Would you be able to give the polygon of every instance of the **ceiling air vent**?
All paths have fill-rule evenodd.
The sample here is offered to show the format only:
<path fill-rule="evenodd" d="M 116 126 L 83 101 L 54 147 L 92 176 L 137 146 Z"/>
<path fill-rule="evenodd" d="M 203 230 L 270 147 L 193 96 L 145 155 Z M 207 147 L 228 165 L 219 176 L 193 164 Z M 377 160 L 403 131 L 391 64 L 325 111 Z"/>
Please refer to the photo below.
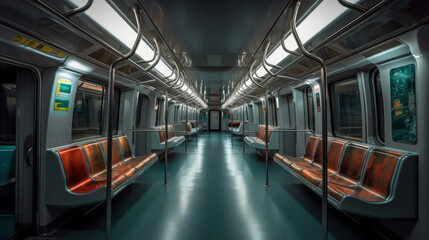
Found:
<path fill-rule="evenodd" d="M 298 75 L 304 72 L 304 70 L 302 70 L 299 68 L 295 66 L 292 67 L 287 70 L 290 71 L 290 72 L 295 74 Z"/>
<path fill-rule="evenodd" d="M 129 75 L 137 71 L 138 69 L 130 65 L 125 65 L 127 66 L 124 66 L 120 68 L 118 68 L 118 71 L 120 71 L 128 75 Z"/>
<path fill-rule="evenodd" d="M 102 48 L 95 51 L 88 55 L 88 56 L 92 58 L 109 66 L 118 58 L 115 55 L 108 51 Z"/>

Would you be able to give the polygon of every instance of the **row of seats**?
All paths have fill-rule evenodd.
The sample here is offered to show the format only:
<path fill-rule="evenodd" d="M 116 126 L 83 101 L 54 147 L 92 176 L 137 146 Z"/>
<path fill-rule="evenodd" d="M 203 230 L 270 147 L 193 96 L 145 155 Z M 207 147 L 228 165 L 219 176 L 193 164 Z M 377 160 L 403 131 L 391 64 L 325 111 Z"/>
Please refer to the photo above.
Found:
<path fill-rule="evenodd" d="M 255 136 L 245 136 L 244 141 L 250 146 L 257 149 L 262 149 L 262 150 L 266 149 L 266 142 L 268 142 L 268 149 L 271 150 L 277 150 L 279 149 L 278 138 L 278 133 L 274 131 L 278 129 L 279 128 L 272 126 L 268 126 L 268 135 L 266 135 L 266 126 L 264 125 L 259 125 L 257 129 L 256 134 Z"/>
<path fill-rule="evenodd" d="M 238 128 L 239 126 L 242 122 L 240 121 L 236 122 L 230 121 L 228 124 L 229 130 L 231 130 L 231 128 Z"/>
<path fill-rule="evenodd" d="M 188 136 L 190 136 L 194 135 L 198 133 L 198 129 L 194 127 L 193 126 L 190 122 L 182 122 L 182 124 L 180 124 L 176 125 L 176 130 L 182 132 L 178 135 L 185 135 L 185 131 L 186 131 Z"/>
<path fill-rule="evenodd" d="M 159 126 L 154 128 L 155 132 L 152 132 L 151 137 L 151 149 L 154 150 L 164 150 L 165 148 L 165 141 L 167 138 L 167 147 L 168 149 L 177 147 L 186 140 L 184 136 L 176 136 L 173 125 L 168 125 L 167 128 L 167 135 L 165 131 L 165 126 Z"/>
<path fill-rule="evenodd" d="M 242 136 L 243 134 L 244 125 L 242 122 L 237 126 L 239 127 L 234 128 L 230 128 L 231 133 L 235 135 L 239 135 Z"/>
<path fill-rule="evenodd" d="M 417 218 L 417 154 L 372 145 L 329 138 L 327 163 L 328 177 L 328 199 L 330 203 L 340 210 L 366 216 L 381 218 Z M 297 177 L 318 194 L 322 194 L 322 168 L 323 150 L 321 137 L 311 136 L 307 143 L 304 156 L 300 158 L 295 158 L 275 153 L 274 160 L 279 164 Z"/>
<path fill-rule="evenodd" d="M 47 205 L 72 206 L 78 206 L 103 201 L 105 198 L 105 192 L 107 180 L 107 171 L 106 167 L 107 151 L 107 139 L 104 138 L 93 141 L 88 141 L 74 144 L 64 147 L 55 148 L 48 151 L 47 175 Z M 134 180 L 138 176 L 158 159 L 157 155 L 154 153 L 144 156 L 137 157 L 133 156 L 126 136 L 120 136 L 114 138 L 112 142 L 112 188 L 114 196 Z"/>

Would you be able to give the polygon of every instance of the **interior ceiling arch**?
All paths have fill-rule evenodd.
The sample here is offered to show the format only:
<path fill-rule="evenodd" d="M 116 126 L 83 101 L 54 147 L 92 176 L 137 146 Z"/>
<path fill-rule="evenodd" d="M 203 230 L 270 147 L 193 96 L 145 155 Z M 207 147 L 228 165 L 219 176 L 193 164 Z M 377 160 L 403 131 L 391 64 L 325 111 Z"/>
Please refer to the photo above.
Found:
<path fill-rule="evenodd" d="M 225 0 L 215 1 L 204 1 L 196 0 L 174 1 L 140 0 L 161 33 L 182 63 L 189 76 L 197 83 L 202 82 L 206 88 L 209 105 L 221 105 L 223 87 L 227 91 L 229 81 L 235 81 L 241 76 L 249 60 L 258 48 L 288 1 L 274 0 L 270 1 L 242 0 L 229 1 Z"/>

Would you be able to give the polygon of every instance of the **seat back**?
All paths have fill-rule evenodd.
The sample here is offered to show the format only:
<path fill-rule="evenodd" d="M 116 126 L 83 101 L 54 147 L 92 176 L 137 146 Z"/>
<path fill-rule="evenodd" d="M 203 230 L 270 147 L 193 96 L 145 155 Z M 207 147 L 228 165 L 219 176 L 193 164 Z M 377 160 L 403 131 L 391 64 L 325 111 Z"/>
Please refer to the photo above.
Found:
<path fill-rule="evenodd" d="M 97 175 L 97 174 L 106 170 L 106 165 L 104 159 L 102 150 L 100 145 L 97 141 L 92 143 L 88 143 L 80 145 L 83 147 L 86 157 L 88 164 L 90 174 L 93 176 Z"/>
<path fill-rule="evenodd" d="M 174 128 L 172 125 L 168 125 L 168 139 L 170 139 L 174 137 L 175 137 Z"/>
<path fill-rule="evenodd" d="M 354 182 L 358 182 L 360 181 L 362 169 L 366 158 L 367 152 L 370 148 L 370 146 L 354 143 L 349 143 L 346 147 L 340 165 L 339 174 L 346 177 Z"/>
<path fill-rule="evenodd" d="M 264 125 L 260 125 L 259 128 L 260 128 L 259 135 L 257 135 L 258 138 L 265 142 L 266 140 L 266 127 Z"/>
<path fill-rule="evenodd" d="M 127 136 L 121 136 L 116 138 L 118 142 L 120 149 L 122 153 L 122 157 L 124 161 L 125 161 L 134 157 L 131 150 Z"/>
<path fill-rule="evenodd" d="M 320 137 L 314 154 L 313 161 L 312 163 L 318 165 L 318 166 L 322 166 L 323 158 L 323 142 L 322 137 Z M 329 141 L 328 139 L 328 143 L 329 145 Z"/>
<path fill-rule="evenodd" d="M 76 192 L 76 188 L 85 183 L 91 180 L 88 174 L 88 170 L 82 149 L 78 146 L 65 147 L 67 148 L 59 149 L 55 150 L 59 155 L 61 159 L 62 164 L 65 175 L 68 188 L 73 192 Z"/>
<path fill-rule="evenodd" d="M 337 172 L 339 168 L 339 165 L 341 158 L 342 153 L 344 148 L 346 144 L 346 142 L 338 140 L 332 140 L 329 146 L 328 157 L 328 169 L 333 172 Z"/>
<path fill-rule="evenodd" d="M 381 148 L 376 148 L 370 152 L 365 170 L 364 175 L 362 186 L 363 187 L 369 190 L 368 192 L 376 194 L 383 198 L 387 198 L 390 193 L 390 186 L 392 181 L 392 177 L 399 158 L 405 154 L 400 152 L 385 149 Z"/>
<path fill-rule="evenodd" d="M 117 141 L 114 139 L 112 139 L 112 164 L 113 166 L 119 163 L 122 163 L 121 159 L 121 155 L 118 146 Z M 96 140 L 101 144 L 105 155 L 104 155 L 107 160 L 107 139 L 99 139 L 101 140 Z"/>
<path fill-rule="evenodd" d="M 160 130 L 158 132 L 159 139 L 161 143 L 164 142 L 165 142 L 165 127 L 158 127 L 160 128 L 156 128 L 156 130 Z"/>
<path fill-rule="evenodd" d="M 312 161 L 314 158 L 319 139 L 317 136 L 310 136 L 307 142 L 304 155 L 303 154 L 303 159 L 310 161 Z"/>

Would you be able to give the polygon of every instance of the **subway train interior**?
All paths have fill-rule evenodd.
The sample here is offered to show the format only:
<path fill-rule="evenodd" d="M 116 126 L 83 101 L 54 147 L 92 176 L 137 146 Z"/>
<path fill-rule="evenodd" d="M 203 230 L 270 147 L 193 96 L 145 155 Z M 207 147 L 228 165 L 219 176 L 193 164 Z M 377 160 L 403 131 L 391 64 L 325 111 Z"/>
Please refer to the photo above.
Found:
<path fill-rule="evenodd" d="M 0 0 L 0 239 L 263 239 L 429 239 L 429 107 L 429 17 L 429 2 L 425 0 L 238 0 L 234 1 L 86 0 Z"/>

